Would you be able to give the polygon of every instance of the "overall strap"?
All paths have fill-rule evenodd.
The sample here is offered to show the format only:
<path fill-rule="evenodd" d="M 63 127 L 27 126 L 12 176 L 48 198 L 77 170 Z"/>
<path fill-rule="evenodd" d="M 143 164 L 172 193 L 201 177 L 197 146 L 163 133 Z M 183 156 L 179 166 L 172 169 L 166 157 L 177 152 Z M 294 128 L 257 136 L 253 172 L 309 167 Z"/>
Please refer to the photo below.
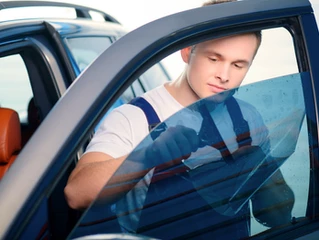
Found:
<path fill-rule="evenodd" d="M 204 234 L 207 227 L 211 226 L 205 223 L 226 222 L 234 222 L 235 224 L 227 226 L 220 231 L 228 231 L 230 238 L 240 238 L 248 236 L 249 223 L 249 205 L 246 203 L 239 214 L 233 217 L 224 216 L 215 211 L 205 200 L 199 193 L 188 173 L 185 176 L 185 169 L 180 173 L 177 168 L 172 170 L 160 172 L 161 175 L 153 175 L 152 179 L 147 191 L 143 209 L 139 218 L 139 223 L 136 232 L 142 234 L 149 229 L 150 223 L 155 225 L 157 220 L 154 220 L 154 212 L 161 212 L 160 221 L 175 214 L 181 218 L 178 221 L 185 225 L 189 225 L 190 231 Z M 210 145 L 219 150 L 224 160 L 228 163 L 233 163 L 234 160 L 216 126 L 215 122 L 211 116 L 206 104 L 203 104 L 199 106 L 203 121 L 199 136 L 203 142 L 204 146 Z M 238 104 L 227 108 L 231 117 L 237 138 L 237 141 L 241 139 L 236 134 L 241 132 L 234 127 L 242 126 L 237 121 L 242 122 L 242 115 Z M 187 218 L 181 217 L 181 213 L 185 208 L 185 204 L 181 207 L 180 200 L 175 196 L 181 196 L 183 193 L 183 199 L 187 206 L 186 209 L 190 209 L 191 212 L 196 212 L 196 214 L 190 214 Z M 136 105 L 144 111 L 146 116 L 149 114 L 145 107 L 144 103 Z M 200 222 L 202 218 L 206 213 L 209 219 L 204 223 Z M 212 238 L 218 237 L 218 233 L 212 233 Z M 178 207 L 169 208 L 173 203 Z M 176 223 L 174 221 L 167 226 L 172 226 Z M 205 212 L 202 211 L 198 212 L 198 209 L 205 209 Z M 161 230 L 155 229 L 158 235 Z M 215 182 L 211 178 L 208 183 Z M 181 232 L 182 237 L 185 233 Z M 234 104 L 231 101 L 229 105 Z M 150 121 L 149 124 L 155 123 Z M 249 128 L 247 123 L 248 131 L 249 133 Z M 167 188 L 168 185 L 172 187 Z M 155 177 L 161 177 L 158 179 Z M 171 201 L 166 201 L 168 199 Z"/>
<path fill-rule="evenodd" d="M 249 126 L 247 122 L 243 117 L 240 107 L 238 103 L 234 97 L 230 97 L 225 103 L 233 124 L 233 129 L 236 135 L 236 140 L 238 144 L 238 148 L 244 146 L 251 145 L 252 141 L 250 134 Z M 155 140 L 161 133 L 167 129 L 166 123 L 162 123 L 162 127 L 159 127 L 152 131 L 156 126 L 160 124 L 161 122 L 155 110 L 148 101 L 141 97 L 136 97 L 128 103 L 140 108 L 144 113 L 147 119 L 149 126 L 149 130 L 151 134 L 152 139 Z M 206 128 L 200 130 L 208 138 L 215 138 L 215 143 L 213 147 L 220 151 L 224 159 L 229 158 L 230 162 L 232 159 L 231 155 L 216 126 L 207 109 L 203 106 L 201 110 L 201 113 L 204 118 L 205 124 L 202 126 L 210 126 L 210 129 Z"/>
<path fill-rule="evenodd" d="M 206 104 L 200 105 L 200 112 L 203 118 L 203 123 L 200 132 L 201 140 L 203 145 L 207 144 L 219 150 L 223 159 L 228 163 L 232 163 L 234 160 L 218 129 L 213 119 L 210 114 L 209 110 L 207 108 Z M 230 97 L 232 98 L 227 99 L 225 103 L 233 124 L 233 129 L 236 135 L 236 140 L 239 148 L 243 146 L 247 146 L 251 145 L 252 139 L 251 139 L 249 126 L 247 122 L 243 117 L 240 107 L 238 103 L 234 97 Z"/>
<path fill-rule="evenodd" d="M 217 149 L 220 153 L 225 162 L 230 163 L 232 163 L 234 160 L 231 154 L 220 133 L 206 105 L 207 104 L 201 104 L 199 108 L 201 114 L 203 118 L 203 120 L 201 128 L 199 134 L 201 141 L 202 146 L 201 147 L 207 146 L 209 145 Z"/>
<path fill-rule="evenodd" d="M 236 139 L 238 144 L 238 148 L 242 147 L 243 146 L 247 146 L 251 145 L 252 141 L 250 134 L 250 131 L 249 126 L 247 122 L 243 117 L 240 107 L 238 103 L 234 97 L 230 97 L 226 102 L 226 106 L 230 115 L 233 125 L 233 129 L 236 135 Z"/>
<path fill-rule="evenodd" d="M 148 126 L 152 139 L 155 140 L 162 132 L 166 130 L 166 124 L 164 123 L 161 124 L 162 127 L 159 127 L 152 131 L 153 129 L 154 128 L 161 123 L 161 122 L 156 112 L 150 103 L 142 97 L 137 97 L 133 99 L 128 103 L 130 104 L 140 108 L 144 113 L 147 119 L 148 123 L 149 126 Z"/>

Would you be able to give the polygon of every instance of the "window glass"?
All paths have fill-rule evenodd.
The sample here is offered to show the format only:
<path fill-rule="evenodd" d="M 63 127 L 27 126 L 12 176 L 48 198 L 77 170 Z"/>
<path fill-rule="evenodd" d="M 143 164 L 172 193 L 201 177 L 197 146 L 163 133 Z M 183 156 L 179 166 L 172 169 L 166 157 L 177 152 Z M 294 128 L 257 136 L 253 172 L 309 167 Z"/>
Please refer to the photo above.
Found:
<path fill-rule="evenodd" d="M 262 30 L 262 42 L 251 68 L 245 78 L 242 84 L 247 84 L 261 80 L 275 77 L 282 76 L 293 73 L 298 72 L 298 67 L 295 54 L 294 47 L 293 39 L 290 33 L 286 29 L 282 28 L 275 28 L 275 29 Z"/>
<path fill-rule="evenodd" d="M 262 223 L 258 215 L 280 210 L 282 205 L 287 206 L 293 206 L 292 217 L 299 219 L 305 217 L 308 198 L 310 163 L 308 150 L 309 146 L 305 115 L 305 106 L 302 88 L 302 82 L 309 81 L 309 73 L 294 74 L 242 86 L 236 91 L 231 91 L 248 123 L 249 133 L 252 140 L 251 144 L 259 142 L 258 148 L 253 147 L 237 149 L 239 144 L 247 141 L 246 127 L 239 128 L 237 136 L 245 136 L 239 141 L 234 133 L 235 129 L 229 129 L 224 122 L 232 121 L 233 126 L 243 124 L 238 120 L 231 120 L 233 115 L 228 113 L 225 119 L 217 119 L 226 111 L 230 111 L 219 102 L 218 95 L 201 100 L 190 106 L 178 112 L 157 127 L 159 131 L 166 124 L 166 129 L 180 125 L 194 129 L 203 143 L 202 147 L 181 164 L 170 168 L 160 168 L 151 173 L 151 181 L 147 191 L 143 191 L 145 185 L 138 182 L 139 196 L 146 195 L 142 205 L 129 199 L 132 195 L 128 194 L 126 200 L 131 204 L 126 205 L 119 201 L 114 205 L 104 204 L 101 197 L 87 212 L 72 237 L 80 236 L 88 231 L 95 233 L 110 233 L 114 231 L 114 226 L 124 229 L 136 229 L 140 234 L 161 239 L 174 238 L 185 238 L 199 236 L 209 237 L 212 232 L 217 232 L 221 238 L 234 239 L 234 235 L 227 235 L 232 232 L 220 226 L 234 225 L 230 229 L 247 227 L 247 222 L 242 220 L 247 217 L 254 220 L 251 224 L 251 235 L 255 234 L 269 228 L 273 222 Z M 137 153 L 153 143 L 152 134 L 144 139 L 133 151 L 113 176 L 128 175 L 135 172 L 134 167 L 140 160 Z M 217 150 L 220 139 L 215 137 L 218 133 L 213 130 L 209 117 L 214 119 L 220 135 L 231 153 L 232 159 L 227 155 L 222 156 L 224 150 Z M 276 198 L 275 193 L 283 196 L 279 202 L 275 202 L 264 209 L 261 204 L 267 195 L 266 203 Z M 161 159 L 155 158 L 145 161 L 154 163 L 154 167 L 162 165 Z M 277 177 L 279 170 L 283 176 L 275 183 L 268 178 Z M 280 184 L 285 181 L 291 190 L 288 190 Z M 279 225 L 280 228 L 290 224 L 290 220 Z M 260 192 L 266 192 L 266 196 L 260 197 Z M 234 111 L 236 104 L 229 103 Z M 240 115 L 236 114 L 234 119 L 240 119 Z M 238 154 L 242 149 L 246 149 L 243 154 Z M 223 97 L 228 93 L 223 93 L 219 95 Z M 248 210 L 254 211 L 248 216 Z M 115 187 L 107 184 L 106 188 Z M 154 159 L 158 159 L 157 166 Z"/>
<path fill-rule="evenodd" d="M 246 84 L 261 80 L 267 79 L 275 77 L 282 76 L 298 72 L 298 67 L 295 54 L 294 47 L 293 39 L 290 33 L 284 28 L 280 27 L 281 28 L 267 29 L 262 31 L 262 41 L 260 47 L 251 67 L 244 80 L 242 84 Z M 185 66 L 185 64 L 181 58 L 179 51 L 172 54 L 165 58 L 162 62 L 166 67 L 173 80 L 179 77 Z"/>
<path fill-rule="evenodd" d="M 91 63 L 105 50 L 112 44 L 111 39 L 107 37 L 80 37 L 76 38 L 71 38 L 65 39 L 70 47 L 71 51 L 81 72 Z M 133 83 L 133 88 L 127 89 L 123 94 L 121 98 L 112 108 L 112 109 L 125 103 L 142 94 L 146 91 L 150 90 L 170 80 L 168 74 L 160 63 L 153 66 L 149 69 L 138 79 Z M 89 48 L 86 46 L 90 46 Z"/>
<path fill-rule="evenodd" d="M 71 51 L 78 66 L 80 71 L 84 70 L 104 51 L 112 44 L 111 39 L 107 37 L 79 37 L 75 38 L 67 38 L 66 41 L 69 46 Z M 134 97 L 142 95 L 143 93 L 168 81 L 169 81 L 168 75 L 163 68 L 159 62 L 145 72 L 141 77 L 141 78 L 136 80 L 132 85 L 132 87 L 128 88 L 123 94 L 115 103 L 110 110 L 120 106 L 123 104 L 128 102 L 134 98 Z M 102 120 L 103 121 L 105 117 L 103 117 Z M 100 124 L 96 125 L 99 126 Z"/>
<path fill-rule="evenodd" d="M 0 92 L 0 106 L 9 108 L 13 109 L 18 112 L 20 119 L 21 123 L 27 123 L 27 110 L 29 102 L 33 95 L 31 87 L 29 78 L 25 64 L 20 55 L 11 55 L 13 56 L 1 57 L 0 60 L 0 81 L 1 85 Z"/>
<path fill-rule="evenodd" d="M 162 84 L 163 84 L 164 81 L 169 81 L 167 73 L 165 73 L 161 63 L 157 63 L 159 64 L 156 64 L 145 72 L 141 77 L 141 81 L 146 91 L 150 90 Z"/>
<path fill-rule="evenodd" d="M 171 80 L 170 79 L 170 78 L 166 71 L 166 70 L 162 65 L 160 62 L 154 65 L 143 74 L 138 79 L 134 81 L 131 87 L 125 91 L 121 97 L 122 98 L 124 103 L 126 103 L 133 99 L 135 97 L 141 96 L 144 93 L 165 83 Z"/>
<path fill-rule="evenodd" d="M 82 71 L 90 64 L 105 50 L 112 44 L 111 39 L 107 37 L 80 37 L 76 38 L 69 38 L 66 40 L 70 47 L 71 51 L 80 70 Z"/>
<path fill-rule="evenodd" d="M 155 128 L 129 155 L 112 177 L 122 179 L 135 173 L 140 165 L 140 152 L 152 145 L 156 134 L 164 134 L 172 127 L 181 126 L 194 129 L 201 142 L 201 147 L 189 156 L 178 156 L 179 150 L 167 140 L 154 154 L 145 154 L 147 159 L 142 159 L 146 169 L 151 169 L 146 176 L 135 180 L 137 185 L 121 199 L 111 204 L 105 202 L 102 194 L 84 214 L 78 225 L 70 236 L 72 238 L 89 234 L 120 232 L 136 232 L 143 235 L 160 239 L 205 237 L 209 239 L 212 234 L 225 239 L 236 239 L 255 235 L 268 229 L 290 227 L 292 217 L 301 221 L 305 219 L 309 193 L 310 164 L 308 130 L 303 90 L 303 83 L 311 81 L 308 72 L 299 73 L 292 37 L 285 28 L 264 30 L 262 43 L 249 72 L 241 86 L 201 100 L 177 112 Z M 171 147 L 169 153 L 176 154 L 176 158 L 182 157 L 187 159 L 172 167 L 163 167 L 163 153 L 168 152 L 162 146 Z M 123 182 L 116 185 L 106 185 L 104 190 L 133 182 Z M 283 209 L 290 209 L 287 214 L 279 214 Z M 280 37 L 268 38 L 278 33 Z M 138 200 L 133 200 L 133 196 L 139 196 Z"/>
<path fill-rule="evenodd" d="M 164 74 L 162 67 L 158 75 L 162 77 L 155 82 L 147 85 L 147 81 L 140 81 L 140 79 L 135 80 L 129 88 L 127 88 L 125 92 L 117 100 L 105 115 L 95 129 L 97 129 L 105 118 L 109 113 L 111 111 L 115 108 L 116 108 L 124 104 L 129 102 L 136 97 L 140 96 L 147 91 L 160 85 L 163 84 L 168 81 L 167 77 L 168 76 Z M 146 73 L 150 76 L 152 76 L 152 73 Z M 153 70 L 149 69 L 147 72 L 151 70 L 154 74 Z M 154 68 L 155 67 L 151 68 L 154 69 Z"/>
<path fill-rule="evenodd" d="M 298 111 L 302 111 L 304 100 L 301 83 L 305 79 L 309 82 L 309 76 L 305 74 L 300 75 L 294 74 L 278 78 L 281 80 L 275 80 L 270 83 L 263 83 L 265 88 L 261 91 L 262 83 L 259 88 L 250 89 L 250 85 L 241 87 L 238 92 L 240 99 L 251 102 L 250 93 L 247 93 L 252 90 L 257 97 L 258 94 L 260 98 L 254 97 L 257 102 L 253 103 L 261 114 L 270 132 L 270 140 L 271 146 L 280 145 L 286 149 L 289 149 L 290 141 L 296 141 L 296 143 L 292 148 L 292 155 L 282 165 L 280 169 L 287 183 L 293 191 L 295 197 L 291 216 L 297 219 L 305 217 L 308 199 L 310 171 L 309 141 L 308 136 L 308 131 L 306 119 L 300 120 Z M 253 217 L 251 229 L 253 234 L 258 233 L 269 228 L 259 223 Z M 300 131 L 294 140 L 288 140 L 296 129 Z M 290 123 L 281 120 L 290 113 Z M 278 140 L 283 142 L 278 144 Z M 301 79 L 300 76 L 306 76 Z"/>
<path fill-rule="evenodd" d="M 135 80 L 129 88 L 122 94 L 121 98 L 123 101 L 123 103 L 127 103 L 136 97 L 142 95 L 144 93 L 144 89 L 143 89 L 141 84 L 138 78 L 137 80 Z"/>

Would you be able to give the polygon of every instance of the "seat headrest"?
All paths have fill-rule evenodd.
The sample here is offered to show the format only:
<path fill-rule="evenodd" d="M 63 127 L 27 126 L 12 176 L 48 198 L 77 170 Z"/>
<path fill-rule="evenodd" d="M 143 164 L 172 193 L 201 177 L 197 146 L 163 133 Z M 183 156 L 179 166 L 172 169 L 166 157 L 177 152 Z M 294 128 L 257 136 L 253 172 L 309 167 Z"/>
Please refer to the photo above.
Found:
<path fill-rule="evenodd" d="M 39 110 L 35 103 L 34 98 L 32 97 L 29 102 L 28 107 L 28 123 L 31 128 L 37 128 L 40 124 Z"/>
<path fill-rule="evenodd" d="M 16 154 L 20 149 L 21 151 L 21 133 L 19 117 L 16 111 L 6 108 L 1 108 L 0 106 L 0 164 L 7 164 L 10 159 L 12 155 Z"/>

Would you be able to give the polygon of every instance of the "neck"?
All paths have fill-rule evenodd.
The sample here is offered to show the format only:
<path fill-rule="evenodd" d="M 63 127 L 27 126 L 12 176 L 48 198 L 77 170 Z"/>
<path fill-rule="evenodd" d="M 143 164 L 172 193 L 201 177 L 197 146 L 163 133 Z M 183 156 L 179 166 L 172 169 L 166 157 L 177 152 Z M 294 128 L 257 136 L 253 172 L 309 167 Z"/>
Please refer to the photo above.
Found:
<path fill-rule="evenodd" d="M 187 74 L 183 73 L 177 79 L 165 85 L 165 86 L 167 90 L 175 99 L 177 101 L 183 106 L 185 107 L 195 102 L 200 99 L 198 95 L 191 89 L 187 80 L 186 75 Z"/>

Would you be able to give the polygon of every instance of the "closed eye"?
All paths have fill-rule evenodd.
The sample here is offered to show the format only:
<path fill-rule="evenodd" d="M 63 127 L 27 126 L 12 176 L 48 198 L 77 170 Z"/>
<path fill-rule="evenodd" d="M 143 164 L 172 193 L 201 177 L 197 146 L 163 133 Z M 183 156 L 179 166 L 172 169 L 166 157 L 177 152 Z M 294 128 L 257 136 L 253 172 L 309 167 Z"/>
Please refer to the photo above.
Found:
<path fill-rule="evenodd" d="M 240 61 L 241 62 L 236 62 L 232 64 L 238 69 L 241 69 L 246 68 L 250 65 L 246 62 Z"/>
<path fill-rule="evenodd" d="M 249 66 L 249 62 L 244 60 L 239 60 L 241 61 L 237 61 L 233 62 L 233 65 L 237 68 L 239 69 L 246 68 Z"/>
<path fill-rule="evenodd" d="M 217 58 L 209 58 L 211 61 L 216 62 L 217 60 Z"/>
<path fill-rule="evenodd" d="M 244 67 L 242 64 L 234 64 L 235 67 L 241 69 Z"/>

